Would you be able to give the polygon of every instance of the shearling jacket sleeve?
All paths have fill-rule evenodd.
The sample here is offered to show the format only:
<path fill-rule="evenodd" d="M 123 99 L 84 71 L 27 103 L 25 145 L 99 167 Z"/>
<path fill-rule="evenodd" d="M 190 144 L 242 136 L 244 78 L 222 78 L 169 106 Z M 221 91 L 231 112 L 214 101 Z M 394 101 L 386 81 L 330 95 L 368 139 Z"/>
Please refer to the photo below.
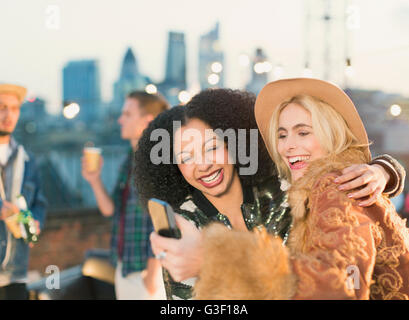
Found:
<path fill-rule="evenodd" d="M 198 283 L 195 288 L 196 298 L 201 299 L 368 299 L 370 285 L 376 257 L 376 241 L 372 233 L 374 222 L 364 213 L 367 209 L 356 206 L 345 194 L 338 191 L 333 180 L 336 175 L 322 177 L 311 193 L 308 214 L 291 230 L 289 249 L 283 246 L 280 238 L 274 238 L 264 232 L 250 232 L 230 231 L 220 226 L 211 226 L 204 232 L 206 260 L 202 267 Z"/>

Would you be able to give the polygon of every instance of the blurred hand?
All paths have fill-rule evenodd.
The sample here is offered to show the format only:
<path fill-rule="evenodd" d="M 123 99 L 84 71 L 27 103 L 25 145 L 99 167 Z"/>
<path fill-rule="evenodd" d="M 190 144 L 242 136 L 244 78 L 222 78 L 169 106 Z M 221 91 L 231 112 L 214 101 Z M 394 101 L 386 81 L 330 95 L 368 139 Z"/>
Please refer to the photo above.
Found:
<path fill-rule="evenodd" d="M 34 220 L 36 227 L 37 232 L 35 233 L 38 235 L 40 235 L 41 232 L 40 225 L 39 221 L 35 220 Z"/>
<path fill-rule="evenodd" d="M 366 186 L 364 188 L 358 191 L 348 194 L 349 198 L 358 199 L 369 196 L 369 198 L 364 200 L 359 203 L 360 206 L 369 206 L 375 203 L 377 199 L 383 192 L 390 178 L 389 174 L 385 170 L 382 166 L 376 164 L 374 165 L 361 164 L 357 165 L 353 165 L 343 170 L 342 175 L 335 180 L 336 183 L 340 183 L 339 190 L 352 190 L 362 186 Z"/>
<path fill-rule="evenodd" d="M 202 239 L 200 230 L 192 223 L 176 213 L 175 217 L 177 225 L 182 235 L 181 239 L 176 239 L 163 237 L 154 232 L 150 236 L 153 251 L 156 256 L 163 251 L 166 252 L 166 257 L 159 260 L 163 267 L 167 269 L 174 280 L 178 282 L 197 276 L 199 273 L 202 262 L 203 256 L 201 243 Z"/>
<path fill-rule="evenodd" d="M 101 174 L 103 163 L 103 158 L 101 155 L 100 158 L 99 165 L 97 170 L 91 172 L 87 171 L 87 165 L 85 156 L 84 155 L 81 159 L 82 171 L 82 173 L 81 171 L 83 177 L 88 183 L 92 184 L 97 182 L 100 181 Z"/>
<path fill-rule="evenodd" d="M 12 215 L 20 212 L 19 208 L 15 205 L 12 203 L 5 200 L 1 203 L 3 203 L 1 210 L 0 219 L 2 219 L 2 220 Z"/>

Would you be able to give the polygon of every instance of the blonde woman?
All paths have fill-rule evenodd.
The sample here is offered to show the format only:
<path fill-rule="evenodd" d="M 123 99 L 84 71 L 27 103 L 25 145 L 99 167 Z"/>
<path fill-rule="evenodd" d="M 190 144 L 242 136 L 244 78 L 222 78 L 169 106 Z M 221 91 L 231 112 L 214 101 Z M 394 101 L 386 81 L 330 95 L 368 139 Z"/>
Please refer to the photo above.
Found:
<path fill-rule="evenodd" d="M 282 241 L 269 235 L 263 230 L 254 233 L 234 231 L 227 231 L 221 226 L 213 225 L 204 232 L 205 254 L 207 258 L 200 272 L 200 279 L 195 288 L 198 299 L 409 299 L 409 233 L 404 221 L 399 217 L 389 199 L 383 194 L 372 206 L 362 207 L 345 192 L 339 190 L 336 181 L 343 169 L 354 163 L 367 163 L 371 159 L 367 134 L 353 103 L 343 91 L 330 83 L 314 79 L 289 79 L 269 83 L 261 92 L 257 99 L 255 111 L 257 122 L 270 154 L 277 166 L 281 178 L 290 181 L 289 196 L 293 225 L 287 247 L 282 246 Z"/>

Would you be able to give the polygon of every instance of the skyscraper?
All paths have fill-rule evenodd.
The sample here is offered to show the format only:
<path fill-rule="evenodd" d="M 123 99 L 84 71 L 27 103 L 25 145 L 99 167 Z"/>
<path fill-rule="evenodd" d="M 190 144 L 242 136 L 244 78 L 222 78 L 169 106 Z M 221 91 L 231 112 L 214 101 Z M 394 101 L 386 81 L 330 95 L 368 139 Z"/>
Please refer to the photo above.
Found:
<path fill-rule="evenodd" d="M 222 87 L 224 86 L 224 53 L 221 51 L 219 39 L 219 23 L 216 23 L 215 28 L 200 37 L 199 48 L 199 81 L 201 89 L 205 89 L 209 87 L 215 86 Z"/>
<path fill-rule="evenodd" d="M 90 121 L 99 115 L 101 99 L 100 92 L 100 84 L 98 64 L 96 60 L 80 60 L 78 61 L 71 61 L 67 63 L 63 70 L 63 98 L 64 104 L 75 102 L 80 105 L 79 119 L 86 122 Z"/>
<path fill-rule="evenodd" d="M 166 60 L 166 69 L 164 81 L 158 84 L 158 89 L 165 97 L 171 105 L 175 105 L 179 104 L 178 96 L 181 90 L 185 90 L 187 86 L 186 75 L 186 49 L 184 33 L 174 32 L 169 32 L 167 57 Z"/>
<path fill-rule="evenodd" d="M 186 89 L 186 49 L 184 33 L 174 32 L 169 32 L 168 45 L 165 82 L 171 84 L 175 85 L 176 87 Z"/>
<path fill-rule="evenodd" d="M 252 67 L 251 74 L 252 74 L 250 82 L 246 85 L 246 90 L 250 91 L 256 94 L 258 94 L 261 89 L 267 84 L 268 80 L 268 74 L 271 70 L 271 64 L 267 60 L 266 56 L 261 48 L 257 48 L 251 67 Z"/>
<path fill-rule="evenodd" d="M 121 112 L 122 107 L 124 103 L 126 97 L 131 91 L 138 90 L 143 90 L 150 81 L 148 77 L 144 76 L 139 73 L 138 64 L 137 60 L 131 48 L 128 48 L 125 54 L 122 64 L 119 78 L 114 84 L 114 95 L 112 103 L 112 108 L 115 113 Z"/>

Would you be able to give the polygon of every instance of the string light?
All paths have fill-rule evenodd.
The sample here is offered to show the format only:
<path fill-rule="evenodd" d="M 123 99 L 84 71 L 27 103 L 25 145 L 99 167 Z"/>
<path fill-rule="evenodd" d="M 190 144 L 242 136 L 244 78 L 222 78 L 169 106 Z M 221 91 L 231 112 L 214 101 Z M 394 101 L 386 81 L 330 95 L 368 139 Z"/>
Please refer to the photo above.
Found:
<path fill-rule="evenodd" d="M 150 94 L 156 94 L 157 92 L 157 87 L 153 84 L 149 84 L 145 87 L 145 91 Z"/>
<path fill-rule="evenodd" d="M 208 77 L 208 81 L 210 85 L 215 85 L 219 82 L 220 78 L 218 75 L 213 73 L 212 75 L 211 73 Z"/>
<path fill-rule="evenodd" d="M 395 104 L 391 105 L 389 110 L 392 116 L 397 117 L 401 114 L 402 110 L 401 106 L 397 105 L 398 104 Z"/>
<path fill-rule="evenodd" d="M 212 62 L 211 68 L 212 72 L 216 73 L 220 73 L 223 69 L 223 67 L 221 63 L 219 62 L 214 62 L 213 64 Z"/>
<path fill-rule="evenodd" d="M 80 111 L 80 106 L 76 103 L 71 103 L 64 107 L 63 112 L 63 116 L 68 119 L 72 119 L 76 117 Z"/>
<path fill-rule="evenodd" d="M 185 104 L 190 101 L 191 98 L 191 94 L 188 92 L 183 90 L 179 92 L 178 97 L 179 101 L 183 104 Z"/>

